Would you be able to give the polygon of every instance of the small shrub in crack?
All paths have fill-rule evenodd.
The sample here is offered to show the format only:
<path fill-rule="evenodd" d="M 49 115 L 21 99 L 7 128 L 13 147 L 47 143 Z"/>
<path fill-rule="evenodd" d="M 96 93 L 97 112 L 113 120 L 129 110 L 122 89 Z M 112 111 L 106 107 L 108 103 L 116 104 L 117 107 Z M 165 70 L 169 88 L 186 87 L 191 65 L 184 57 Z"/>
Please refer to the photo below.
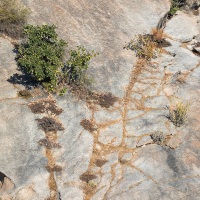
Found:
<path fill-rule="evenodd" d="M 33 97 L 32 96 L 31 92 L 28 90 L 22 90 L 18 92 L 18 96 L 26 99 Z"/>
<path fill-rule="evenodd" d="M 64 128 L 61 123 L 57 122 L 56 121 L 55 119 L 47 117 L 43 117 L 42 119 L 35 119 L 39 122 L 38 123 L 39 128 L 46 132 L 53 131 L 60 131 L 64 130 Z"/>
<path fill-rule="evenodd" d="M 156 131 L 150 135 L 154 143 L 161 145 L 163 145 L 166 139 L 166 138 L 165 134 L 161 131 Z"/>
<path fill-rule="evenodd" d="M 178 10 L 180 10 L 185 4 L 186 6 L 187 1 L 186 3 L 186 0 L 171 0 L 171 4 L 170 11 L 168 13 L 168 18 L 170 18 L 174 16 Z"/>
<path fill-rule="evenodd" d="M 80 123 L 81 127 L 82 125 L 84 129 L 90 132 L 92 132 L 98 129 L 96 128 L 95 128 L 93 123 L 89 120 L 85 119 L 83 119 Z"/>
<path fill-rule="evenodd" d="M 181 102 L 180 102 L 176 104 L 175 108 L 168 108 L 169 110 L 168 118 L 175 126 L 179 127 L 185 123 L 187 119 L 187 113 L 189 108 L 189 104 L 184 104 Z"/>
<path fill-rule="evenodd" d="M 81 180 L 87 183 L 92 180 L 97 178 L 97 176 L 92 174 L 90 174 L 86 172 L 87 173 L 85 173 L 80 176 L 80 180 Z"/>

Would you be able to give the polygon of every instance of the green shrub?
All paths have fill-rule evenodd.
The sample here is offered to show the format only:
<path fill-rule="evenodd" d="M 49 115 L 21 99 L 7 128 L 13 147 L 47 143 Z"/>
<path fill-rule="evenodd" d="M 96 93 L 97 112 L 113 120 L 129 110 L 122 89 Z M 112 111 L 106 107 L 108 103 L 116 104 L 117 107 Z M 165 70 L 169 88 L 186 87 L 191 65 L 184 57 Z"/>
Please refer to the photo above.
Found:
<path fill-rule="evenodd" d="M 18 58 L 17 62 L 19 66 L 35 79 L 37 81 L 41 82 L 46 89 L 51 92 L 55 92 L 57 88 L 62 75 L 62 70 L 64 66 L 62 61 L 64 52 L 64 48 L 66 45 L 65 41 L 58 39 L 58 35 L 55 31 L 55 27 L 53 24 L 52 26 L 46 25 L 39 26 L 27 25 L 24 30 L 27 37 L 27 41 L 19 46 L 18 53 Z"/>
<path fill-rule="evenodd" d="M 97 55 L 94 51 L 90 52 L 86 50 L 83 46 L 77 46 L 77 49 L 75 50 L 70 50 L 69 55 L 70 53 L 70 57 L 68 61 L 66 62 L 65 71 L 64 71 L 66 79 L 69 84 L 74 83 L 79 84 L 83 84 L 87 81 L 86 72 L 89 66 L 89 61 L 94 57 Z"/>
<path fill-rule="evenodd" d="M 26 22 L 27 16 L 29 12 L 29 10 L 18 0 L 0 0 L 0 32 L 3 33 L 4 33 L 11 37 L 15 38 L 19 38 L 23 36 L 23 29 L 24 25 Z"/>
<path fill-rule="evenodd" d="M 55 26 L 44 25 L 40 26 L 27 25 L 24 30 L 25 34 L 27 38 L 26 42 L 21 44 L 18 49 L 17 62 L 20 68 L 28 74 L 35 80 L 41 83 L 45 89 L 49 92 L 58 93 L 62 96 L 67 90 L 66 85 L 81 85 L 85 84 L 87 79 L 86 75 L 86 71 L 89 66 L 89 61 L 97 55 L 94 51 L 90 52 L 86 50 L 83 46 L 78 46 L 76 50 L 69 50 L 69 58 L 64 65 L 63 57 L 67 43 L 63 39 L 58 39 L 58 35 L 55 31 Z"/>

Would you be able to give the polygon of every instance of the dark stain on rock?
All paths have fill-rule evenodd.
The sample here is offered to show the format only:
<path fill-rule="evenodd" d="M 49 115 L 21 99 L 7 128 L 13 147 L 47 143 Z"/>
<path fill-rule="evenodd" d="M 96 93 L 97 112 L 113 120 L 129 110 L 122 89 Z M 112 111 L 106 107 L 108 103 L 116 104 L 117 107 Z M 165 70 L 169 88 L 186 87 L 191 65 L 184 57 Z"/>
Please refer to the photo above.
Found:
<path fill-rule="evenodd" d="M 101 167 L 107 162 L 109 162 L 107 160 L 99 159 L 98 158 L 95 162 L 95 164 L 97 167 Z"/>
<path fill-rule="evenodd" d="M 98 129 L 95 127 L 94 126 L 94 125 L 90 120 L 84 119 L 80 122 L 81 127 L 82 125 L 84 129 L 90 132 L 92 132 Z"/>
<path fill-rule="evenodd" d="M 92 180 L 97 178 L 98 177 L 92 174 L 90 174 L 86 172 L 87 173 L 85 173 L 80 176 L 80 180 L 81 180 L 87 183 Z"/>
<path fill-rule="evenodd" d="M 168 166 L 172 169 L 175 174 L 175 175 L 179 175 L 180 173 L 180 171 L 178 165 L 177 160 L 174 154 L 174 151 L 170 149 L 165 149 L 165 150 L 167 154 L 167 162 Z"/>

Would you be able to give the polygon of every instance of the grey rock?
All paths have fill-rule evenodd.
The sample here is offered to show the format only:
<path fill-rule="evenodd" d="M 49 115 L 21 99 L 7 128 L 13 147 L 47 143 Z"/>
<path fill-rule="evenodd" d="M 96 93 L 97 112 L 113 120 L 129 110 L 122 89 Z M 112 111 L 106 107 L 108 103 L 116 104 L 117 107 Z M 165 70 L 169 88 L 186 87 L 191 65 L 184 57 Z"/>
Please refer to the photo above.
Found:
<path fill-rule="evenodd" d="M 136 148 L 137 144 L 137 137 L 126 137 L 125 140 L 125 144 L 128 148 L 132 149 Z"/>
<path fill-rule="evenodd" d="M 180 47 L 176 44 L 172 44 L 172 46 L 170 47 L 164 48 L 172 55 L 163 54 L 159 60 L 160 66 L 165 68 L 165 73 L 169 73 L 174 74 L 179 71 L 183 71 L 187 72 L 193 69 L 199 64 L 200 58 L 192 53 L 190 50 Z"/>
<path fill-rule="evenodd" d="M 121 144 L 122 140 L 122 124 L 120 123 L 116 123 L 118 124 L 114 124 L 109 126 L 104 129 L 102 129 L 100 130 L 100 134 L 98 140 L 100 142 L 104 144 L 109 144 L 113 146 L 117 146 Z"/>
<path fill-rule="evenodd" d="M 27 184 L 34 184 L 33 190 L 37 193 L 38 197 L 42 199 L 47 197 L 49 192 L 47 183 L 48 175 L 45 168 L 47 161 L 43 155 L 42 149 L 37 143 L 41 138 L 43 134 L 38 128 L 34 116 L 26 105 L 20 105 L 19 101 L 16 101 L 8 103 L 1 102 L 0 107 L 1 116 L 0 120 L 1 134 L 1 139 L 0 144 L 1 148 L 0 171 L 10 178 L 17 188 Z M 38 181 L 42 184 L 38 188 Z"/>
<path fill-rule="evenodd" d="M 60 192 L 60 198 L 62 199 L 66 199 L 73 200 L 71 199 L 76 200 L 82 200 L 84 199 L 84 195 L 82 190 L 76 187 L 68 187 L 64 188 L 62 187 L 59 192 Z"/>
<path fill-rule="evenodd" d="M 145 100 L 145 107 L 151 108 L 162 109 L 166 107 L 169 103 L 167 98 L 165 97 L 167 96 L 157 96 L 155 97 L 150 97 Z"/>
<path fill-rule="evenodd" d="M 197 27 L 197 23 L 195 19 L 192 17 L 184 13 L 179 11 L 176 16 L 175 16 L 170 20 L 168 21 L 166 25 L 165 32 L 167 34 L 174 39 L 175 39 L 181 42 L 188 42 L 192 40 L 195 36 L 199 34 Z"/>

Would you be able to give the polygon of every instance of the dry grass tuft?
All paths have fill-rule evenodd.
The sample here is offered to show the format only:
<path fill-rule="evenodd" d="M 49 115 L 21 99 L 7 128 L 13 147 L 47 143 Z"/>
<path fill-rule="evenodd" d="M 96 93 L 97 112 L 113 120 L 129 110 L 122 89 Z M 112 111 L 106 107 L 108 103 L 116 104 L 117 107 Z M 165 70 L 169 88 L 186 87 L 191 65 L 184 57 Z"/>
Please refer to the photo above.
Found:
<path fill-rule="evenodd" d="M 176 104 L 175 108 L 169 108 L 169 112 L 168 116 L 167 116 L 172 123 L 176 126 L 179 127 L 185 123 L 187 119 L 187 113 L 189 108 L 189 104 L 188 103 L 186 104 L 182 104 L 184 103 L 180 102 Z"/>
<path fill-rule="evenodd" d="M 26 22 L 29 11 L 21 2 L 20 0 L 0 0 L 0 32 L 5 34 L 13 38 L 17 38 L 15 39 L 22 38 L 23 36 L 23 29 Z"/>

